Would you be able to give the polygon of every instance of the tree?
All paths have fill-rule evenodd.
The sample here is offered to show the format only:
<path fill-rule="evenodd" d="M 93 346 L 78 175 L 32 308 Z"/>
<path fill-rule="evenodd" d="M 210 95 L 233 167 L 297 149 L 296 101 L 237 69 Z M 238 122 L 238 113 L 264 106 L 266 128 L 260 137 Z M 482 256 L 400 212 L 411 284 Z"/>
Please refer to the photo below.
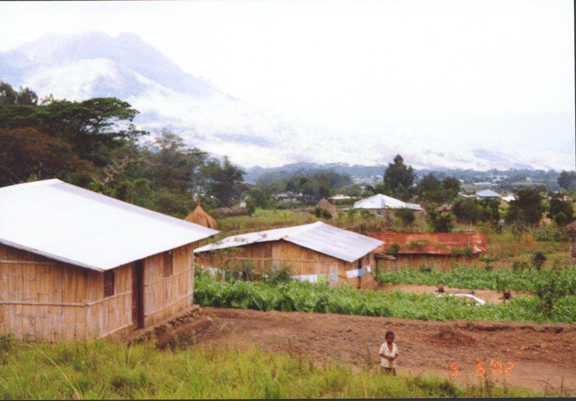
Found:
<path fill-rule="evenodd" d="M 222 163 L 217 159 L 211 159 L 206 168 L 206 175 L 208 180 L 207 187 L 207 194 L 213 197 L 218 206 L 230 207 L 235 201 L 239 199 L 241 194 L 244 189 L 243 185 L 243 176 L 245 172 L 232 165 L 226 156 Z"/>
<path fill-rule="evenodd" d="M 391 196 L 398 195 L 402 198 L 407 199 L 409 195 L 408 189 L 412 186 L 416 176 L 411 166 L 408 167 L 404 164 L 402 156 L 398 154 L 394 159 L 394 162 L 389 164 L 385 172 L 383 180 L 385 189 Z"/>
<path fill-rule="evenodd" d="M 90 161 L 97 167 L 105 166 L 110 152 L 124 145 L 127 140 L 135 139 L 148 133 L 136 129 L 131 123 L 138 112 L 127 103 L 114 98 L 95 98 L 79 102 L 72 102 L 64 100 L 47 102 L 41 105 L 29 104 L 10 104 L 0 108 L 0 128 L 6 128 L 31 127 L 48 136 L 61 139 L 70 144 L 74 153 L 82 159 Z M 29 93 L 23 97 L 31 97 Z"/>
<path fill-rule="evenodd" d="M 536 225 L 540 220 L 545 210 L 545 207 L 543 203 L 543 197 L 539 190 L 535 188 L 525 188 L 517 192 L 517 199 L 510 202 L 510 207 L 506 217 L 506 222 L 512 222 L 515 220 L 521 219 L 526 223 L 530 225 Z"/>
<path fill-rule="evenodd" d="M 558 183 L 561 188 L 566 190 L 570 189 L 574 189 L 576 186 L 576 182 L 575 178 L 576 178 L 574 171 L 570 172 L 563 170 L 557 179 Z"/>
<path fill-rule="evenodd" d="M 36 105 L 38 101 L 38 97 L 35 92 L 34 92 L 28 88 L 22 89 L 22 86 L 17 93 L 8 83 L 0 81 L 0 107 L 5 106 L 17 104 L 22 105 Z"/>
<path fill-rule="evenodd" d="M 436 204 L 430 204 L 425 208 L 426 214 L 426 219 L 433 232 L 446 233 L 451 232 L 454 225 L 454 216 L 450 213 L 443 215 L 438 212 Z"/>
<path fill-rule="evenodd" d="M 11 185 L 37 179 L 60 178 L 64 180 L 76 182 L 81 176 L 86 175 L 94 168 L 90 163 L 80 159 L 72 150 L 72 146 L 60 138 L 53 138 L 39 132 L 34 128 L 0 129 L 0 186 Z"/>
<path fill-rule="evenodd" d="M 572 202 L 564 201 L 562 199 L 562 194 L 553 194 L 550 199 L 548 217 L 552 219 L 555 219 L 557 215 L 562 214 L 564 215 L 564 219 L 560 218 L 561 223 L 560 225 L 568 224 L 575 220 L 573 216 L 574 212 Z"/>

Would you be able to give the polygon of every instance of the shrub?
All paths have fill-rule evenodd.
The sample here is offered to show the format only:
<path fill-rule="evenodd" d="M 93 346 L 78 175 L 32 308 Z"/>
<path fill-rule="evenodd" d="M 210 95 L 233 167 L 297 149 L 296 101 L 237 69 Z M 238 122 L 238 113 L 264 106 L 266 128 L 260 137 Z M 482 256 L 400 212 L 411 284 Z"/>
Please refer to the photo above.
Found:
<path fill-rule="evenodd" d="M 531 260 L 532 265 L 537 269 L 535 270 L 540 270 L 542 266 L 546 260 L 546 257 L 542 251 L 538 250 L 532 253 Z"/>
<path fill-rule="evenodd" d="M 400 245 L 396 242 L 394 242 L 386 249 L 385 253 L 392 256 L 396 257 L 398 254 L 400 249 Z"/>
<path fill-rule="evenodd" d="M 400 220 L 403 226 L 409 226 L 413 224 L 415 220 L 415 214 L 414 210 L 410 209 L 401 209 L 396 212 L 396 215 Z"/>
<path fill-rule="evenodd" d="M 567 218 L 566 216 L 562 211 L 554 216 L 554 221 L 556 225 L 561 226 L 565 225 L 566 224 L 568 219 Z"/>

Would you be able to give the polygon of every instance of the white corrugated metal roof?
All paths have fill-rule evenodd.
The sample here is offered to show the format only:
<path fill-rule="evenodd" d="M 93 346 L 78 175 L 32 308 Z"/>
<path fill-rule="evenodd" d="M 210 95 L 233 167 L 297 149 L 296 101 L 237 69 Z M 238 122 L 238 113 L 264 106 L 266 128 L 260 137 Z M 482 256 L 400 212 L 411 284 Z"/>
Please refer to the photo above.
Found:
<path fill-rule="evenodd" d="M 218 231 L 155 212 L 53 179 L 0 188 L 0 243 L 22 249 L 64 262 L 99 271 L 111 269 L 121 265 L 200 240 L 218 233 Z"/>
<path fill-rule="evenodd" d="M 418 210 L 422 210 L 421 205 L 407 203 L 391 197 L 381 194 L 376 194 L 374 196 L 360 200 L 354 203 L 354 208 L 361 209 L 400 209 L 404 208 Z"/>
<path fill-rule="evenodd" d="M 487 189 L 482 191 L 476 192 L 476 195 L 479 197 L 496 197 L 501 198 L 501 195 L 491 190 Z"/>
<path fill-rule="evenodd" d="M 218 249 L 240 246 L 258 242 L 276 241 L 281 239 L 324 254 L 349 262 L 354 261 L 364 256 L 379 246 L 384 242 L 366 236 L 345 230 L 319 222 L 310 224 L 277 229 L 228 237 L 218 242 L 198 248 L 195 253 Z"/>

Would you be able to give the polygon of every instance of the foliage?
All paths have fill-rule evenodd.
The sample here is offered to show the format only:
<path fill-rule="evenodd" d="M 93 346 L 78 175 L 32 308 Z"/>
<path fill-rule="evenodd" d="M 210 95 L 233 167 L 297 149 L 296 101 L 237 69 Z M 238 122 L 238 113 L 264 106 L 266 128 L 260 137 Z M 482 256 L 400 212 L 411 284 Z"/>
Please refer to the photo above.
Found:
<path fill-rule="evenodd" d="M 221 282 L 205 273 L 195 279 L 194 302 L 202 306 L 228 307 L 245 309 L 309 312 L 348 314 L 427 320 L 449 320 L 453 319 L 567 323 L 571 324 L 576 322 L 576 296 L 567 297 L 557 304 L 550 317 L 544 317 L 539 310 L 540 303 L 536 297 L 513 298 L 510 303 L 476 305 L 465 299 L 453 297 L 438 298 L 433 294 L 404 293 L 398 290 L 389 293 L 377 291 L 358 290 L 343 285 L 334 288 L 324 284 L 295 281 L 273 285 L 240 281 Z M 493 280 L 494 289 L 501 287 L 513 288 L 511 282 Z M 409 272 L 429 277 L 437 277 L 437 273 L 433 271 L 428 273 Z M 494 274 L 498 271 L 476 271 L 480 276 Z M 576 282 L 568 282 L 568 289 L 576 286 Z M 574 279 L 574 270 L 565 276 Z M 447 282 L 441 281 L 446 285 L 452 285 Z M 479 280 L 472 276 L 470 280 Z"/>
<path fill-rule="evenodd" d="M 441 181 L 437 179 L 433 173 L 429 173 L 422 178 L 416 185 L 416 192 L 424 202 L 447 203 L 458 197 L 458 193 L 461 189 L 461 185 L 459 180 L 452 177 L 448 177 Z"/>
<path fill-rule="evenodd" d="M 451 252 L 452 256 L 463 256 L 467 258 L 472 258 L 474 255 L 473 250 L 471 246 L 465 246 L 467 247 L 460 248 L 456 247 L 451 249 Z"/>
<path fill-rule="evenodd" d="M 400 250 L 400 246 L 397 242 L 393 242 L 386 250 L 385 253 L 392 256 L 397 257 Z"/>
<path fill-rule="evenodd" d="M 0 81 L 0 108 L 7 106 L 16 104 L 21 105 L 36 105 L 38 101 L 38 97 L 35 92 L 34 92 L 28 88 L 22 89 L 21 86 L 18 92 L 13 89 L 12 86 L 7 83 Z"/>
<path fill-rule="evenodd" d="M 565 297 L 576 294 L 576 293 L 573 283 L 571 286 L 569 271 L 566 269 L 561 269 L 557 266 L 554 268 L 540 273 L 541 279 L 536 282 L 535 289 L 535 293 L 540 301 L 540 310 L 549 318 L 551 319 L 555 306 L 562 302 L 562 298 Z"/>
<path fill-rule="evenodd" d="M 217 159 L 211 159 L 206 167 L 207 187 L 207 191 L 215 199 L 216 205 L 220 206 L 229 207 L 234 203 L 232 202 L 239 200 L 241 194 L 244 189 L 242 185 L 244 172 L 231 164 L 227 157 L 225 157 L 222 163 Z"/>
<path fill-rule="evenodd" d="M 573 206 L 572 202 L 562 200 L 562 194 L 558 193 L 559 194 L 553 194 L 549 202 L 549 208 L 548 217 L 554 220 L 558 226 L 563 226 L 570 223 L 574 220 L 574 213 Z M 562 213 L 562 217 L 556 217 Z"/>
<path fill-rule="evenodd" d="M 512 222 L 520 219 L 530 225 L 536 225 L 540 220 L 545 210 L 545 207 L 543 201 L 543 196 L 537 188 L 525 188 L 517 192 L 517 199 L 510 202 L 510 207 L 506 218 L 507 222 Z"/>
<path fill-rule="evenodd" d="M 403 208 L 396 211 L 395 216 L 399 218 L 403 226 L 407 227 L 412 225 L 416 219 L 414 210 L 412 209 Z"/>
<path fill-rule="evenodd" d="M 454 226 L 454 216 L 451 212 L 443 215 L 438 212 L 435 204 L 430 204 L 425 207 L 426 213 L 426 219 L 432 231 L 441 233 L 446 232 L 446 233 L 451 232 Z"/>
<path fill-rule="evenodd" d="M 576 189 L 576 185 L 575 175 L 574 171 L 569 172 L 569 171 L 562 170 L 559 177 L 557 178 L 558 184 L 561 188 L 566 190 L 571 189 Z"/>
<path fill-rule="evenodd" d="M 399 198 L 406 201 L 410 195 L 410 189 L 416 177 L 412 167 L 411 166 L 407 167 L 404 163 L 402 156 L 398 154 L 394 159 L 393 163 L 389 163 L 387 168 L 385 171 L 383 181 L 385 190 L 388 195 Z"/>
<path fill-rule="evenodd" d="M 380 369 L 359 369 L 336 360 L 317 363 L 311 356 L 288 352 L 264 352 L 255 347 L 241 349 L 234 344 L 229 347 L 197 347 L 192 344 L 176 342 L 173 346 L 176 352 L 166 352 L 157 348 L 153 341 L 129 345 L 105 340 L 49 343 L 30 343 L 10 338 L 11 348 L 2 353 L 5 362 L 0 364 L 0 398 L 5 399 L 240 399 L 282 398 L 286 399 L 329 398 L 413 398 L 487 396 L 482 388 L 457 386 L 449 379 L 432 376 L 382 376 Z M 495 387 L 490 390 L 494 397 L 529 396 L 538 395 L 525 391 Z"/>
<path fill-rule="evenodd" d="M 38 179 L 57 178 L 74 182 L 79 182 L 93 170 L 92 163 L 81 159 L 73 152 L 71 145 L 64 140 L 46 135 L 33 128 L 24 128 L 4 129 L 0 128 L 0 187 Z"/>
<path fill-rule="evenodd" d="M 531 261 L 532 265 L 537 269 L 535 270 L 539 270 L 543 267 L 542 266 L 546 260 L 546 256 L 545 255 L 542 251 L 538 250 L 537 250 L 532 253 L 531 257 Z"/>

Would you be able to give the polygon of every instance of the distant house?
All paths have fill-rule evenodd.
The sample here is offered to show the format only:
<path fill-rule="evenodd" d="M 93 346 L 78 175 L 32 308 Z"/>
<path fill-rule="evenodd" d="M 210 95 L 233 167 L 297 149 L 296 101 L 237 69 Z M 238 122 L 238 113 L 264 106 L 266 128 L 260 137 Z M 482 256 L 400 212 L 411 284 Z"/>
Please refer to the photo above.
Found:
<path fill-rule="evenodd" d="M 301 202 L 305 199 L 302 193 L 294 193 L 289 191 L 285 193 L 275 194 L 271 196 L 276 200 L 277 203 L 282 204 L 296 202 Z"/>
<path fill-rule="evenodd" d="M 333 216 L 337 213 L 337 210 L 335 206 L 330 203 L 327 199 L 323 198 L 322 200 L 318 202 L 315 206 L 315 208 L 320 208 L 329 213 Z"/>
<path fill-rule="evenodd" d="M 384 244 L 376 249 L 376 256 L 391 252 L 391 246 L 396 243 L 400 247 L 394 259 L 387 258 L 380 262 L 380 266 L 387 270 L 399 268 L 410 269 L 417 268 L 423 264 L 427 266 L 432 264 L 438 268 L 449 268 L 454 263 L 466 265 L 477 263 L 481 254 L 487 253 L 488 249 L 485 233 L 481 232 L 467 233 L 440 233 L 418 232 L 371 232 L 366 235 L 381 240 Z"/>
<path fill-rule="evenodd" d="M 516 200 L 516 196 L 514 194 L 510 194 L 508 195 L 501 198 L 501 199 L 503 202 L 508 203 L 512 201 Z"/>
<path fill-rule="evenodd" d="M 490 199 L 488 198 L 495 199 L 501 199 L 502 197 L 501 195 L 494 191 L 490 190 L 484 190 L 482 191 L 476 192 L 477 198 L 481 200 L 484 199 Z"/>
<path fill-rule="evenodd" d="M 215 235 L 217 231 L 113 199 L 54 179 L 0 188 L 0 334 L 11 333 L 19 338 L 56 340 L 97 338 L 113 335 L 124 335 L 138 329 L 152 326 L 190 308 L 193 302 L 193 242 Z"/>
<path fill-rule="evenodd" d="M 328 200 L 335 201 L 340 201 L 352 199 L 353 198 L 347 195 L 343 195 L 339 194 L 340 195 L 335 195 L 328 198 Z"/>
<path fill-rule="evenodd" d="M 422 207 L 418 204 L 408 203 L 399 200 L 382 194 L 376 194 L 374 196 L 360 200 L 354 203 L 354 208 L 368 210 L 380 216 L 384 216 L 389 210 L 410 209 L 419 212 L 423 211 Z"/>
<path fill-rule="evenodd" d="M 382 241 L 319 222 L 310 224 L 283 228 L 228 237 L 220 241 L 198 248 L 195 252 L 197 263 L 205 268 L 226 269 L 244 262 L 253 264 L 255 273 L 265 273 L 266 268 L 274 265 L 279 267 L 288 266 L 292 274 L 299 277 L 303 276 L 315 280 L 326 280 L 333 285 L 344 283 L 360 287 L 373 283 L 374 249 L 382 245 Z M 363 271 L 358 276 L 353 273 L 359 271 Z"/>

